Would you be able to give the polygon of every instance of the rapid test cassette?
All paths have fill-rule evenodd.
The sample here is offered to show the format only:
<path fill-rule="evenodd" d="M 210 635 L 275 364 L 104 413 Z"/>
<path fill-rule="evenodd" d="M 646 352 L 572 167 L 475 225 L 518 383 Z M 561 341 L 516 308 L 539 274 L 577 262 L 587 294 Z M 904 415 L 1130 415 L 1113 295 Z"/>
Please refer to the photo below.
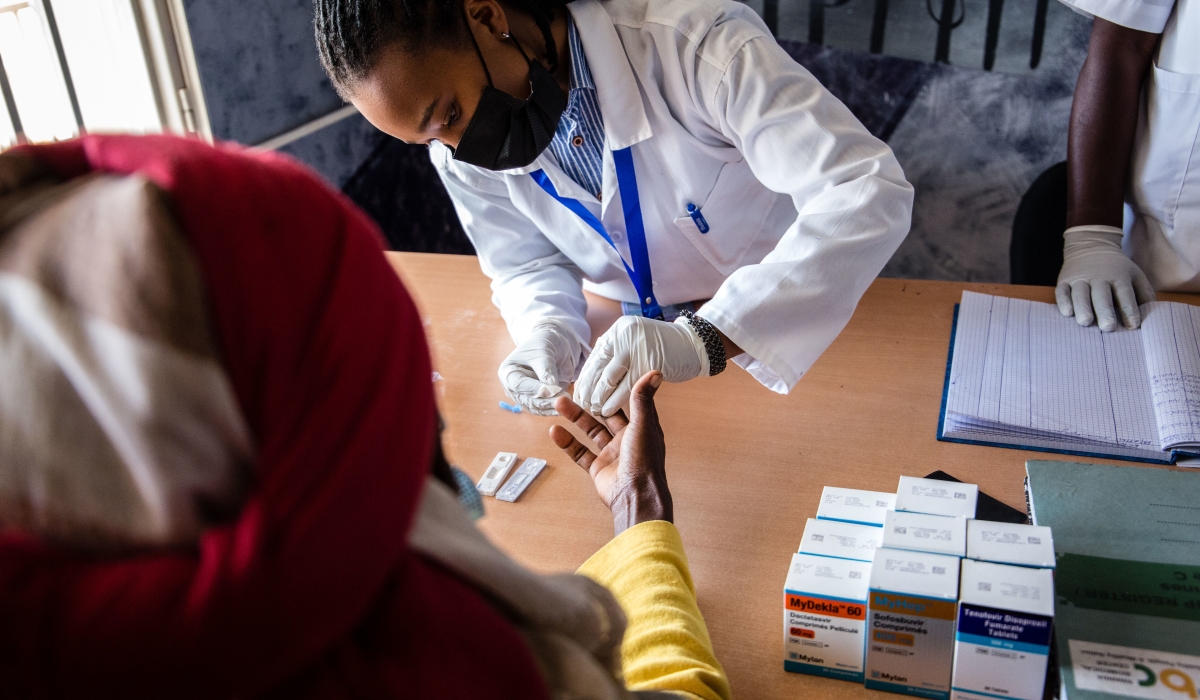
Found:
<path fill-rule="evenodd" d="M 477 485 L 480 494 L 486 496 L 494 496 L 507 475 L 516 462 L 517 454 L 508 452 L 499 452 Z"/>
<path fill-rule="evenodd" d="M 515 502 L 523 493 L 538 475 L 542 472 L 546 465 L 545 459 L 527 458 L 517 470 L 496 496 L 497 500 L 509 502 Z"/>

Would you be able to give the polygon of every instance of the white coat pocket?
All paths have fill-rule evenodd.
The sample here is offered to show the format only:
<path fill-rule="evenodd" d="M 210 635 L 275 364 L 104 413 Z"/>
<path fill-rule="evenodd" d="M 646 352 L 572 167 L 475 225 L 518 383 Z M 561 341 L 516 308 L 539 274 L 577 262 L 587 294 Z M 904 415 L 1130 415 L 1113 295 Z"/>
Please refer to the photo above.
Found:
<path fill-rule="evenodd" d="M 760 184 L 744 161 L 723 165 L 711 192 L 703 203 L 696 202 L 700 214 L 708 225 L 708 232 L 702 233 L 694 218 L 687 213 L 673 220 L 675 225 L 706 259 L 725 276 L 743 265 L 746 252 L 759 236 L 765 221 L 776 201 L 776 194 Z"/>
<path fill-rule="evenodd" d="M 1144 214 L 1160 221 L 1169 232 L 1175 227 L 1176 214 L 1181 206 L 1200 206 L 1200 202 L 1192 201 L 1181 202 L 1181 198 L 1194 201 L 1200 188 L 1200 164 L 1196 155 L 1197 138 L 1200 133 L 1200 75 L 1173 73 L 1153 66 L 1145 97 L 1147 106 L 1144 116 L 1139 122 L 1132 162 L 1131 180 L 1135 206 Z"/>

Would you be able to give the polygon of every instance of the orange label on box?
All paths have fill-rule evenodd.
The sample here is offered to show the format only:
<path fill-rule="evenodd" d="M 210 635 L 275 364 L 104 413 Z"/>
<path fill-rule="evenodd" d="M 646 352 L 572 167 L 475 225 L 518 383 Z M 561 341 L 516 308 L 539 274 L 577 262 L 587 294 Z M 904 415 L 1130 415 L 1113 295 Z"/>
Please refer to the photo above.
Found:
<path fill-rule="evenodd" d="M 796 627 L 791 627 L 788 632 L 791 636 L 810 639 L 815 637 L 815 633 L 813 630 Z"/>
<path fill-rule="evenodd" d="M 872 639 L 879 642 L 907 646 L 914 646 L 914 637 L 910 634 L 893 632 L 882 630 L 873 630 Z"/>
<path fill-rule="evenodd" d="M 812 597 L 789 593 L 785 593 L 785 608 L 789 610 L 825 616 L 859 620 L 866 620 L 866 604 Z"/>

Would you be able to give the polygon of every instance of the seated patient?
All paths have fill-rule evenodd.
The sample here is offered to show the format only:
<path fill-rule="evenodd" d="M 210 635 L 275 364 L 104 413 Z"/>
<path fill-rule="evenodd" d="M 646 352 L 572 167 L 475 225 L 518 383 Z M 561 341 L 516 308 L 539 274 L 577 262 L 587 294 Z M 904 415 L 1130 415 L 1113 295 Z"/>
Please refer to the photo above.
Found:
<path fill-rule="evenodd" d="M 699 614 L 666 483 L 664 441 L 652 401 L 662 375 L 650 372 L 634 388 L 629 421 L 618 415 L 603 426 L 562 396 L 557 407 L 602 448 L 597 455 L 557 425 L 552 439 L 590 473 L 614 516 L 616 536 L 574 575 L 539 576 L 512 562 L 473 527 L 439 449 L 429 359 L 419 313 L 383 257 L 376 228 L 345 199 L 286 158 L 173 138 L 90 137 L 0 153 L 0 697 L 177 698 L 729 698 L 729 689 Z"/>

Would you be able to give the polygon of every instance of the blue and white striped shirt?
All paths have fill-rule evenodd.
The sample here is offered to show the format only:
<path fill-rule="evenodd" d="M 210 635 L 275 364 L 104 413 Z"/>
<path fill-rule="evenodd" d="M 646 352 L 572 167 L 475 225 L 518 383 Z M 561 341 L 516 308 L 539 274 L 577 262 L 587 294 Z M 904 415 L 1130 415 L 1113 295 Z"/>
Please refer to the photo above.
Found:
<path fill-rule="evenodd" d="M 604 144 L 604 134 L 603 121 L 592 78 L 574 22 L 568 17 L 568 40 L 572 71 L 567 106 L 561 117 L 555 134 L 549 146 L 559 165 L 568 176 L 579 185 L 599 198 L 602 191 L 602 156 Z"/>

